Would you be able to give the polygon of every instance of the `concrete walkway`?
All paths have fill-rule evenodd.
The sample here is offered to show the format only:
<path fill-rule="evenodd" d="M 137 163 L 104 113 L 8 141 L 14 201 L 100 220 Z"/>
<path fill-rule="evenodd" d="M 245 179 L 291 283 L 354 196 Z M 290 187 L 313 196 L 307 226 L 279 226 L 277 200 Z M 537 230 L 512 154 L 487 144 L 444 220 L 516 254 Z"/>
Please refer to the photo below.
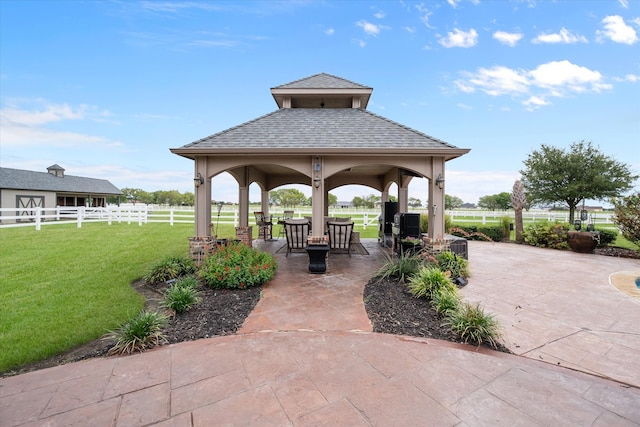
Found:
<path fill-rule="evenodd" d="M 640 352 L 640 303 L 609 285 L 609 275 L 621 271 L 640 272 L 639 261 L 553 251 L 517 245 L 470 242 L 471 282 L 462 290 L 466 300 L 477 301 L 501 319 L 505 344 L 520 355 L 511 355 L 438 341 L 373 333 L 362 304 L 362 288 L 381 263 L 379 247 L 373 242 L 366 243 L 371 255 L 331 255 L 326 276 L 307 274 L 305 255 L 278 255 L 280 266 L 276 278 L 265 287 L 264 296 L 238 334 L 167 346 L 141 354 L 84 361 L 0 380 L 0 426 L 138 426 L 153 425 L 182 426 L 239 425 L 298 426 L 541 425 L 640 426 L 640 371 L 636 363 Z"/>

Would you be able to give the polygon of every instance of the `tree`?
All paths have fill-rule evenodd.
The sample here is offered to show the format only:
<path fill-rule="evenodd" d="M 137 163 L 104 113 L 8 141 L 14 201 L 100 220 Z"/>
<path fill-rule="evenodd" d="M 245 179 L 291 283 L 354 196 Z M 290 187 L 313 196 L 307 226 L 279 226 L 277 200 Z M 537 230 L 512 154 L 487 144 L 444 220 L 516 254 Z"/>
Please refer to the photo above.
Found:
<path fill-rule="evenodd" d="M 422 206 L 422 203 L 420 199 L 412 197 L 409 197 L 408 202 L 408 206 L 414 208 L 418 208 Z"/>
<path fill-rule="evenodd" d="M 269 196 L 272 203 L 285 207 L 292 207 L 304 205 L 306 204 L 307 200 L 306 196 L 300 191 L 296 189 L 290 188 L 283 188 L 278 190 L 274 190 L 269 193 Z"/>
<path fill-rule="evenodd" d="M 338 198 L 336 195 L 329 193 L 328 196 L 328 202 L 329 206 L 336 206 L 338 203 Z"/>
<path fill-rule="evenodd" d="M 530 203 L 547 203 L 564 202 L 569 209 L 569 221 L 573 222 L 576 208 L 580 202 L 586 199 L 601 200 L 613 198 L 631 189 L 634 182 L 639 176 L 632 174 L 630 167 L 605 155 L 590 142 L 573 142 L 567 151 L 543 144 L 539 150 L 534 150 L 524 162 L 525 169 L 520 171 Z"/>
<path fill-rule="evenodd" d="M 618 225 L 624 238 L 632 242 L 638 246 L 640 246 L 640 192 L 623 198 L 620 200 L 614 199 L 614 215 L 611 220 L 617 225 Z"/>
<path fill-rule="evenodd" d="M 507 210 L 511 208 L 511 194 L 507 192 L 502 192 L 494 196 L 499 210 Z"/>
<path fill-rule="evenodd" d="M 463 201 L 459 198 L 458 197 L 445 194 L 445 210 L 449 210 L 456 209 L 461 207 L 463 203 Z"/>
<path fill-rule="evenodd" d="M 377 195 L 369 194 L 371 195 L 360 197 L 357 196 L 352 199 L 352 203 L 355 207 L 374 208 L 376 204 L 380 201 L 380 196 L 375 196 Z"/>
<path fill-rule="evenodd" d="M 478 206 L 485 209 L 492 210 L 506 210 L 510 208 L 511 204 L 511 197 L 510 193 L 504 192 L 500 192 L 502 193 L 491 195 L 483 196 L 479 198 Z"/>

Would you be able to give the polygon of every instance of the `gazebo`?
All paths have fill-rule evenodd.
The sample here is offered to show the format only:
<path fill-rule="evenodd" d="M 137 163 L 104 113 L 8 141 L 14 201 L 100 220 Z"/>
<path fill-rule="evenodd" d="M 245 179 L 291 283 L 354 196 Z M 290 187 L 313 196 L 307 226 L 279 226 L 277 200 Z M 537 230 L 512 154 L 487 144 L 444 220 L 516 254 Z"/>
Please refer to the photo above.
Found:
<path fill-rule="evenodd" d="M 180 147 L 171 149 L 172 153 L 195 160 L 195 236 L 211 236 L 211 178 L 226 171 L 237 180 L 239 188 L 239 229 L 246 230 L 249 224 L 249 185 L 256 182 L 261 190 L 261 211 L 269 213 L 269 192 L 278 187 L 290 184 L 310 185 L 312 195 L 312 230 L 324 230 L 323 219 L 328 213 L 328 193 L 337 187 L 353 184 L 365 185 L 380 192 L 382 202 L 388 201 L 390 187 L 394 182 L 397 186 L 398 212 L 408 212 L 408 186 L 415 176 L 429 179 L 428 193 L 429 235 L 433 237 L 444 236 L 445 163 L 469 152 L 371 112 L 366 109 L 373 89 L 336 76 L 321 73 L 272 88 L 271 93 L 279 109 L 263 116 Z"/>

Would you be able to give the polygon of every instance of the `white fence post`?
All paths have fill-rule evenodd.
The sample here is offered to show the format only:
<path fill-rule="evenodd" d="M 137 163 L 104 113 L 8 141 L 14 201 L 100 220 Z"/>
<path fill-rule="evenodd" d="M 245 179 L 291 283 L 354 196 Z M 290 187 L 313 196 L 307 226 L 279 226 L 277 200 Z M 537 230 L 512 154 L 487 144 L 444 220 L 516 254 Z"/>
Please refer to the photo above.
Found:
<path fill-rule="evenodd" d="M 35 216 L 35 226 L 37 231 L 39 231 L 41 228 L 41 209 L 40 207 L 36 207 Z"/>
<path fill-rule="evenodd" d="M 169 222 L 172 227 L 174 224 L 174 208 L 170 209 Z"/>
<path fill-rule="evenodd" d="M 77 228 L 81 228 L 82 226 L 82 222 L 84 211 L 84 207 L 78 207 L 77 212 Z"/>
<path fill-rule="evenodd" d="M 365 212 L 363 216 L 363 229 L 365 229 L 366 230 L 368 222 L 368 212 Z"/>

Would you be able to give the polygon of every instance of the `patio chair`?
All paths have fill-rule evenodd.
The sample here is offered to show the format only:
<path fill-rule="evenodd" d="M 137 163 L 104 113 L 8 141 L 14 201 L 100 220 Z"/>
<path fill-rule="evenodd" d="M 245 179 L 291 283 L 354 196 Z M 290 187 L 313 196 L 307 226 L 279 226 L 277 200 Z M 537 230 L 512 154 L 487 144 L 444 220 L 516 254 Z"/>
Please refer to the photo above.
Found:
<path fill-rule="evenodd" d="M 293 218 L 294 214 L 294 210 L 285 210 L 282 218 L 278 220 L 278 222 L 281 226 L 278 237 L 278 240 L 281 236 L 286 238 L 286 234 L 284 224 L 285 221 Z"/>
<path fill-rule="evenodd" d="M 353 222 L 348 223 L 343 221 L 329 221 L 327 224 L 327 232 L 329 239 L 330 252 L 342 252 L 346 251 L 351 258 L 350 250 L 354 224 Z"/>
<path fill-rule="evenodd" d="M 308 220 L 304 219 L 290 219 L 285 221 L 284 225 L 287 242 L 287 250 L 286 257 L 294 250 L 301 250 L 307 248 L 307 240 L 309 236 L 310 224 Z"/>
<path fill-rule="evenodd" d="M 259 211 L 254 213 L 256 224 L 259 228 L 259 233 L 258 238 L 262 234 L 264 240 L 266 241 L 268 235 L 268 240 L 272 239 L 272 224 L 271 220 L 267 218 L 264 212 Z"/>

